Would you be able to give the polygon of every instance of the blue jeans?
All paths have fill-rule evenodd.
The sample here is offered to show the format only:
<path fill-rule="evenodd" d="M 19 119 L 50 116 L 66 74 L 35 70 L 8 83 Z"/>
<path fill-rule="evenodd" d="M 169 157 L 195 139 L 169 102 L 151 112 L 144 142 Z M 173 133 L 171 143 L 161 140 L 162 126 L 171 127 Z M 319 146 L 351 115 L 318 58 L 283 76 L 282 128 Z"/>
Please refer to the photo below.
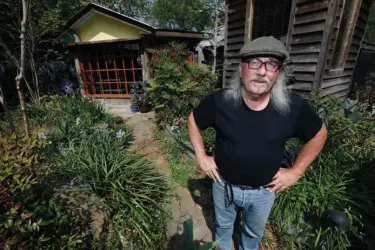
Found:
<path fill-rule="evenodd" d="M 220 242 L 217 246 L 218 249 L 223 250 L 230 250 L 231 246 L 234 224 L 237 213 L 237 209 L 241 208 L 244 227 L 241 236 L 240 250 L 257 250 L 264 233 L 266 223 L 270 213 L 276 195 L 264 188 L 248 190 L 244 190 L 237 186 L 232 184 L 233 196 L 233 202 L 230 201 L 232 192 L 228 191 L 228 196 L 226 195 L 224 182 L 218 183 L 214 181 L 213 184 L 213 197 L 215 209 L 215 221 L 216 227 L 215 240 L 221 238 Z"/>

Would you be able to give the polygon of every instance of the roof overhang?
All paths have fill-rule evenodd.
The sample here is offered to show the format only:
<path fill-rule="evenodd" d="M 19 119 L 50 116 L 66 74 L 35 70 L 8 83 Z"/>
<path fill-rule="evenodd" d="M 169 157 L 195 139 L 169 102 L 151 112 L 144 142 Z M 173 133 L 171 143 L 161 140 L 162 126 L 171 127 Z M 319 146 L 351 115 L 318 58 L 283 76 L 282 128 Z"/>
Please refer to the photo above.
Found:
<path fill-rule="evenodd" d="M 154 34 L 157 36 L 170 37 L 188 38 L 199 39 L 203 39 L 204 37 L 204 33 L 198 32 L 190 32 L 178 30 L 157 29 L 156 29 Z"/>
<path fill-rule="evenodd" d="M 119 13 L 112 10 L 93 3 L 89 3 L 84 7 L 67 22 L 64 30 L 57 39 L 58 41 L 62 40 L 64 36 L 69 36 L 74 38 L 78 29 L 84 24 L 90 20 L 93 16 L 98 14 L 121 21 L 125 24 L 133 27 L 139 30 L 141 35 L 146 35 L 144 36 L 152 35 L 162 37 L 178 38 L 191 39 L 204 39 L 204 33 L 200 32 L 194 32 L 178 30 L 164 29 L 157 29 L 150 25 L 135 19 Z M 101 43 L 109 42 L 111 41 L 86 42 L 82 42 L 71 39 L 76 41 L 76 42 L 68 44 L 70 45 L 75 44 L 75 45 L 82 44 Z M 113 42 L 120 41 L 120 39 L 117 39 Z"/>

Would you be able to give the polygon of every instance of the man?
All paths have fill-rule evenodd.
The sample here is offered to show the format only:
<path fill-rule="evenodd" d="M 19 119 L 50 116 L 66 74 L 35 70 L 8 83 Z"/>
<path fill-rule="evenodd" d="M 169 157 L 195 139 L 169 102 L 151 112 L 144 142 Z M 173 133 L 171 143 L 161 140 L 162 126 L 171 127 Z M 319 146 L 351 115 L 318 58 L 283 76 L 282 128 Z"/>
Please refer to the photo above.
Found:
<path fill-rule="evenodd" d="M 273 204 L 276 192 L 281 192 L 296 183 L 317 156 L 323 147 L 327 136 L 327 131 L 322 121 L 305 100 L 295 94 L 289 93 L 285 85 L 287 79 L 284 66 L 290 55 L 282 42 L 272 37 L 260 37 L 243 46 L 240 51 L 241 61 L 237 72 L 225 89 L 215 91 L 207 96 L 191 113 L 188 120 L 189 136 L 195 151 L 197 165 L 203 173 L 213 179 L 213 197 L 215 209 L 216 239 L 221 238 L 218 249 L 230 250 L 234 223 L 238 209 L 242 210 L 244 228 L 241 237 L 240 250 L 256 250 L 262 238 L 267 220 Z M 301 138 L 305 143 L 292 167 L 288 168 L 280 168 L 286 141 L 293 137 Z M 216 149 L 214 158 L 206 156 L 201 131 L 212 126 L 216 131 Z"/>

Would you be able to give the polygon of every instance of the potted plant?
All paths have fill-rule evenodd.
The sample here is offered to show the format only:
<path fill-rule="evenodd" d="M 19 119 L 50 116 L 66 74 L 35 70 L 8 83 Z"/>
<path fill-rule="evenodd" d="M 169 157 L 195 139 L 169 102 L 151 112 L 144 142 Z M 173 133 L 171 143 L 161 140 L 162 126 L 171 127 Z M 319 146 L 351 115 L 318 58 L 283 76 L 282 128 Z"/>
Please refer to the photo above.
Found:
<path fill-rule="evenodd" d="M 139 99 L 139 104 L 138 102 L 139 108 L 141 113 L 146 113 L 150 111 L 151 110 L 151 106 L 147 89 L 147 82 L 146 84 L 145 82 L 141 84 L 141 87 L 138 93 Z"/>
<path fill-rule="evenodd" d="M 132 88 L 130 92 L 131 94 L 131 106 L 130 106 L 132 113 L 135 113 L 139 111 L 139 96 L 136 90 L 137 89 Z"/>

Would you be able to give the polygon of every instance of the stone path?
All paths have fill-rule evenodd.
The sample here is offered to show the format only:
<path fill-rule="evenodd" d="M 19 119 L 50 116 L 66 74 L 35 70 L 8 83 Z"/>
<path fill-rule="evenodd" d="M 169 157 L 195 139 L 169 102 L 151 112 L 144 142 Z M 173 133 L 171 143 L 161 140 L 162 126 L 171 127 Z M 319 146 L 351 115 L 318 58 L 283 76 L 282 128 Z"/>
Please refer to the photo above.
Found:
<path fill-rule="evenodd" d="M 194 241 L 205 242 L 212 241 L 212 233 L 207 224 L 213 225 L 211 220 L 207 223 L 201 207 L 195 203 L 191 194 L 188 189 L 176 186 L 175 191 L 176 196 L 172 199 L 171 206 L 171 219 L 168 223 L 167 233 L 170 238 L 170 249 L 181 249 L 182 238 L 181 234 L 183 230 L 182 224 L 187 218 L 192 217 L 194 229 Z M 169 176 L 171 175 L 166 158 L 162 154 L 160 150 L 160 146 L 158 141 L 154 139 L 154 135 L 157 129 L 153 112 L 143 114 L 139 113 L 132 114 L 128 109 L 108 109 L 113 114 L 118 115 L 123 118 L 126 124 L 132 129 L 134 136 L 134 141 L 130 148 L 147 157 L 154 162 L 157 169 L 161 172 Z"/>

